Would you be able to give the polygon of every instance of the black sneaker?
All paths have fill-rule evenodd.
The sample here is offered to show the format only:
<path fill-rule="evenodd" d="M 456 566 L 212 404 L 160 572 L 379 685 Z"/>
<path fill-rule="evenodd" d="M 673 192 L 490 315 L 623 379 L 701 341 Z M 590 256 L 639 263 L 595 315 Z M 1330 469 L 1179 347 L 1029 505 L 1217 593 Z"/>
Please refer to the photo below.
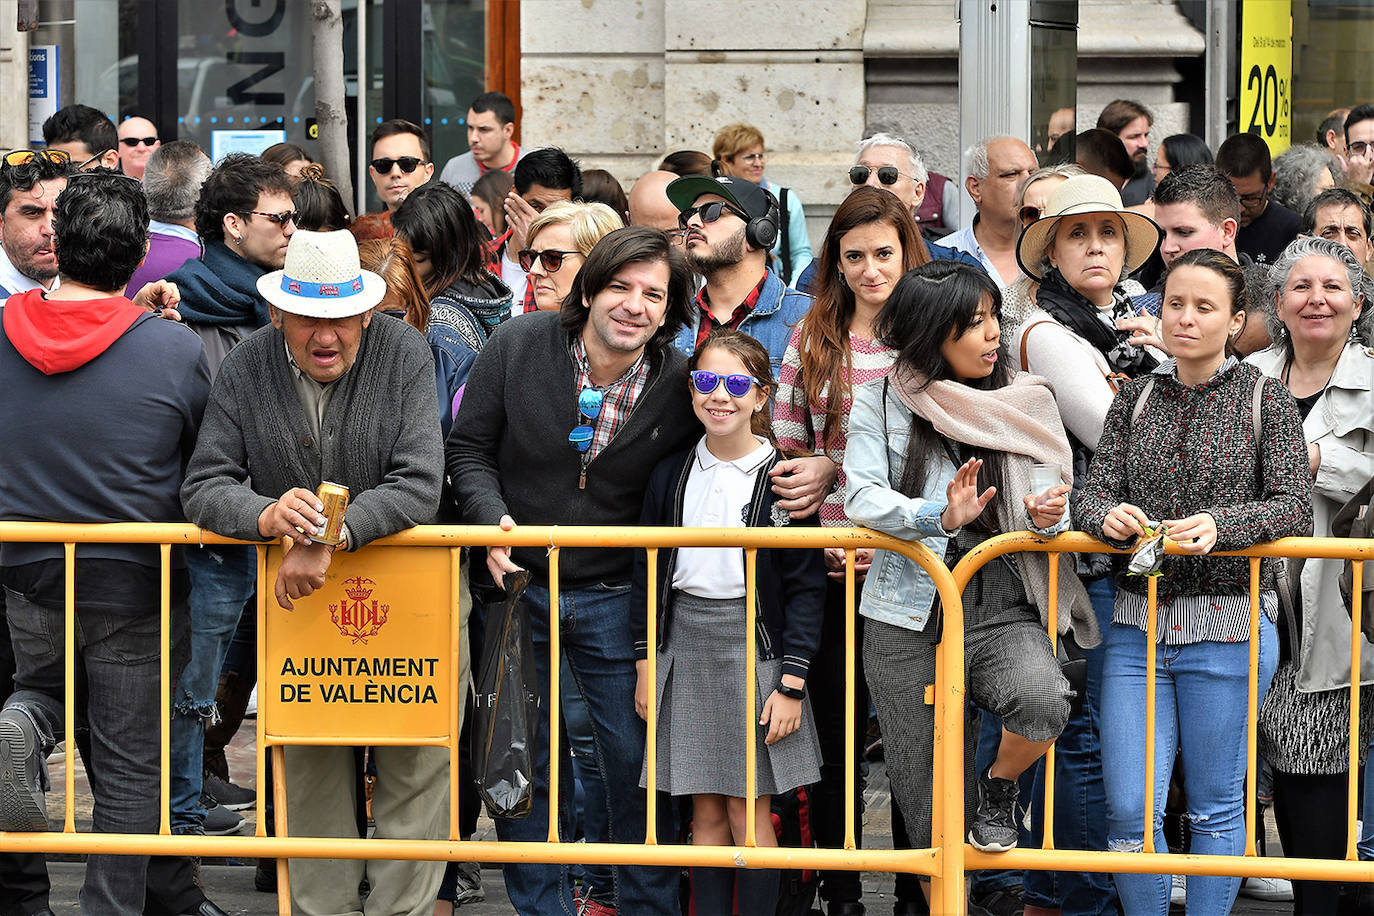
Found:
<path fill-rule="evenodd" d="M 0 828 L 7 831 L 42 832 L 48 829 L 45 796 L 41 786 L 40 768 L 44 765 L 39 752 L 39 740 L 36 728 L 28 715 L 18 708 L 0 709 Z"/>
<path fill-rule="evenodd" d="M 979 896 L 970 898 L 968 910 L 969 916 L 1022 916 L 1025 904 L 1020 894 L 1021 887 L 1015 886 L 1010 888 L 998 889 Z"/>
<path fill-rule="evenodd" d="M 202 795 L 212 798 L 219 805 L 231 811 L 238 811 L 248 809 L 256 803 L 256 794 L 254 790 L 242 787 L 222 779 L 214 773 L 207 771 L 203 773 Z"/>
<path fill-rule="evenodd" d="M 237 834 L 243 825 L 244 821 L 240 815 L 217 804 L 207 796 L 202 795 L 201 801 L 206 810 L 206 814 L 204 822 L 204 834 L 215 836 L 224 836 Z"/>
<path fill-rule="evenodd" d="M 977 810 L 968 835 L 969 842 L 982 852 L 1004 852 L 1016 848 L 1018 841 L 1018 834 L 1015 816 L 1018 788 L 1016 781 L 992 777 L 987 770 L 979 778 L 977 788 Z"/>

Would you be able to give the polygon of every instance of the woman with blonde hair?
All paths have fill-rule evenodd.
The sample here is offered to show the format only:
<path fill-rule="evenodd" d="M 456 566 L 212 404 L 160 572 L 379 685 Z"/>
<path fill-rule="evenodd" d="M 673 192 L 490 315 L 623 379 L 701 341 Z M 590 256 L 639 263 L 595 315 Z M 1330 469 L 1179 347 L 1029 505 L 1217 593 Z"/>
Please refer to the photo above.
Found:
<path fill-rule="evenodd" d="M 771 192 L 779 201 L 780 208 L 787 214 L 779 227 L 778 239 L 771 251 L 773 269 L 787 286 L 791 286 L 813 259 L 813 252 L 808 237 L 802 203 L 794 190 L 776 185 L 764 179 L 765 152 L 763 135 L 755 126 L 742 123 L 734 123 L 721 128 L 715 135 L 712 146 L 713 168 L 717 174 L 749 181 Z"/>
<path fill-rule="evenodd" d="M 557 310 L 568 293 L 586 257 L 601 238 L 613 231 L 624 227 L 623 220 L 609 206 L 600 203 L 556 202 L 548 207 L 531 222 L 526 237 L 528 247 L 518 253 L 519 266 L 528 273 L 535 309 L 541 311 Z"/>

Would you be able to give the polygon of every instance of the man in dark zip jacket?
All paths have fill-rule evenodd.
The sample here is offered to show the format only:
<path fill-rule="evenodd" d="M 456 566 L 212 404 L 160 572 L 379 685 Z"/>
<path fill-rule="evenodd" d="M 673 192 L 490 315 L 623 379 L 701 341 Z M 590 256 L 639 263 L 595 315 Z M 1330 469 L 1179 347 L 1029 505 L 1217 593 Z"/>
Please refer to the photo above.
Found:
<path fill-rule="evenodd" d="M 498 327 L 474 363 L 446 448 L 446 466 L 463 522 L 487 525 L 633 525 L 638 520 L 650 471 L 663 457 L 683 449 L 701 435 L 687 392 L 687 357 L 670 345 L 688 315 L 691 291 L 689 270 L 663 231 L 631 227 L 607 234 L 588 256 L 560 312 L 525 315 Z M 586 702 L 606 787 L 611 842 L 642 843 L 646 815 L 645 794 L 638 786 L 645 744 L 645 726 L 633 707 L 636 675 L 630 618 L 645 609 L 632 607 L 630 588 L 634 551 L 586 548 L 559 551 L 560 643 Z M 486 565 L 499 586 L 505 575 L 526 567 L 534 574 L 524 599 L 529 614 L 541 698 L 549 693 L 549 562 L 546 548 L 488 547 Z M 524 916 L 576 912 L 567 868 L 559 865 L 517 863 L 504 866 L 506 886 L 513 906 Z M 651 916 L 678 914 L 676 868 L 617 867 L 618 911 Z M 533 810 L 524 819 L 496 819 L 502 840 L 542 840 L 547 829 L 548 734 L 538 731 L 529 738 L 535 754 Z M 565 805 L 572 799 L 570 766 L 563 766 L 559 798 Z"/>

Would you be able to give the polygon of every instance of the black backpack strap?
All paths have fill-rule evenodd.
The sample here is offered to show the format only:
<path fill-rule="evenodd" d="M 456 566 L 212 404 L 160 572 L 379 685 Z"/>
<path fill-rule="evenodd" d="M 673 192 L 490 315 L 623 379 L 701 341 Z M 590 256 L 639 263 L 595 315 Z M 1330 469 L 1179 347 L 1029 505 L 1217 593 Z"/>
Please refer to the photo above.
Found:
<path fill-rule="evenodd" d="M 779 248 L 781 263 L 781 274 L 785 286 L 792 286 L 792 262 L 790 250 L 790 242 L 788 206 L 788 199 L 789 189 L 784 187 L 779 189 L 780 209 L 779 207 L 780 223 Z"/>

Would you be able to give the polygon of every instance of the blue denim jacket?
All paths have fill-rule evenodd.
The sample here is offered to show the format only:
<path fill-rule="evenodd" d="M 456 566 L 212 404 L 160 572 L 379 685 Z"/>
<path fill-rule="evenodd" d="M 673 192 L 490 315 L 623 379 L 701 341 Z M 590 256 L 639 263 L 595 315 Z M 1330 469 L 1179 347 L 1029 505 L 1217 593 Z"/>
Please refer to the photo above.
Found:
<path fill-rule="evenodd" d="M 779 371 L 793 328 L 811 306 L 813 300 L 811 296 L 786 287 L 775 273 L 769 268 L 766 280 L 754 309 L 741 322 L 739 330 L 760 342 L 769 352 L 774 381 L 778 378 Z M 701 318 L 701 310 L 694 301 L 687 324 L 678 333 L 673 344 L 689 356 L 695 351 L 697 334 Z"/>
<path fill-rule="evenodd" d="M 854 523 L 906 540 L 920 540 L 937 558 L 944 559 L 948 540 L 958 532 L 943 530 L 939 517 L 946 507 L 945 491 L 957 469 L 941 451 L 930 457 L 924 497 L 908 498 L 897 489 L 902 477 L 910 434 L 911 413 L 890 391 L 884 404 L 882 379 L 855 389 L 844 459 L 846 513 Z M 933 581 L 920 567 L 899 553 L 878 549 L 863 587 L 861 613 L 866 617 L 908 629 L 923 631 L 932 613 L 936 591 Z"/>

